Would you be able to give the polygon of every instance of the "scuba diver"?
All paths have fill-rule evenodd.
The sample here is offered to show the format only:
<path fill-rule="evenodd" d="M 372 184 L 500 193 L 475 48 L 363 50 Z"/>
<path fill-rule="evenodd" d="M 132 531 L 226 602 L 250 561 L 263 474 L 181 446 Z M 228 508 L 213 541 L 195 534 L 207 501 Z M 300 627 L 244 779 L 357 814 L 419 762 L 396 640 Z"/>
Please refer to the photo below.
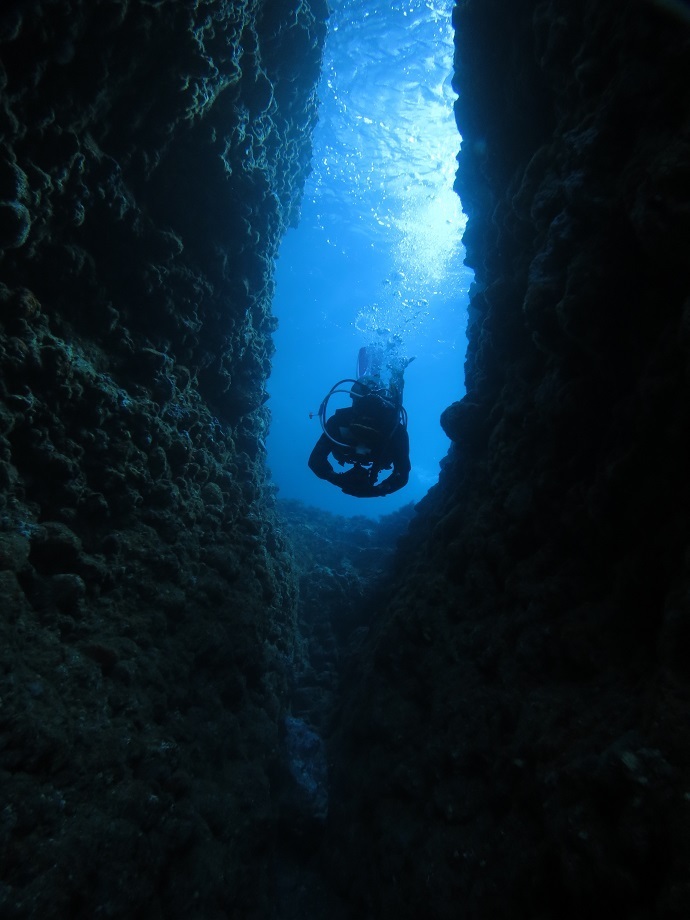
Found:
<path fill-rule="evenodd" d="M 392 368 L 390 388 L 381 381 L 380 371 L 383 352 L 380 348 L 370 346 L 361 348 L 358 356 L 357 379 L 344 379 L 335 384 L 322 402 L 318 413 L 323 432 L 310 455 L 308 465 L 318 477 L 336 485 L 346 494 L 358 497 L 372 497 L 388 495 L 404 487 L 408 481 L 411 466 L 409 456 L 409 440 L 407 430 L 407 414 L 402 405 L 403 371 L 409 360 L 402 361 Z M 352 397 L 352 406 L 335 410 L 330 418 L 326 418 L 329 399 L 336 393 L 345 393 Z M 336 473 L 327 459 L 331 454 L 340 465 L 352 464 L 351 468 L 341 473 Z M 388 477 L 377 483 L 379 473 L 392 467 L 393 471 Z M 340 389 L 344 385 L 351 385 L 350 389 Z"/>

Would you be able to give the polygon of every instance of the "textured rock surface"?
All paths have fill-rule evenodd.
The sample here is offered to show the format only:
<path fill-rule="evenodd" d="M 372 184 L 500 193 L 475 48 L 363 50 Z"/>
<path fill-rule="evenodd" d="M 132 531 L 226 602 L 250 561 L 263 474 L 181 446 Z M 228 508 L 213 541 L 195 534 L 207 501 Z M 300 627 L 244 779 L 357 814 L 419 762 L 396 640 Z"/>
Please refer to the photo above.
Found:
<path fill-rule="evenodd" d="M 441 423 L 454 442 L 438 487 L 425 499 L 385 592 L 366 602 L 383 535 L 346 528 L 323 550 L 323 530 L 297 513 L 287 526 L 277 516 L 264 468 L 264 385 L 271 354 L 271 266 L 281 232 L 294 219 L 308 158 L 325 4 L 300 0 L 28 1 L 3 5 L 0 23 L 0 916 L 11 918 L 492 918 L 684 918 L 690 913 L 688 818 L 690 780 L 687 424 L 689 414 L 690 282 L 690 27 L 682 0 L 466 0 L 458 7 L 458 121 L 464 138 L 458 185 L 470 218 L 465 242 L 478 281 L 471 308 L 468 396 L 445 411 Z M 285 779 L 287 766 L 318 790 L 311 817 Z M 323 751 L 335 724 L 338 732 L 328 751 L 330 816 L 323 831 Z"/>
<path fill-rule="evenodd" d="M 4 917 L 169 917 L 266 916 L 266 861 L 273 840 L 276 808 L 272 787 L 295 638 L 296 581 L 287 544 L 277 529 L 264 469 L 264 383 L 270 360 L 272 265 L 280 235 L 295 218 L 309 155 L 326 4 L 301 0 L 148 2 L 5 3 L 0 14 L 0 550 L 0 913 Z"/>
<path fill-rule="evenodd" d="M 414 512 L 410 505 L 375 522 L 365 517 L 342 518 L 294 501 L 279 501 L 278 510 L 286 536 L 294 548 L 296 572 L 298 576 L 298 644 L 289 695 L 291 714 L 285 719 L 287 728 L 281 787 L 282 836 L 273 867 L 275 920 L 300 920 L 305 917 L 341 920 L 353 916 L 348 892 L 339 893 L 324 871 L 324 836 L 327 815 L 331 805 L 329 750 L 342 683 L 349 684 L 349 675 L 358 668 L 360 653 L 366 642 L 373 611 L 384 608 L 396 546 Z"/>
<path fill-rule="evenodd" d="M 398 541 L 403 536 L 414 513 L 412 504 L 375 522 L 363 517 L 342 518 L 295 501 L 279 501 L 278 508 L 285 534 L 295 551 L 295 569 L 298 580 L 298 631 L 300 639 L 300 654 L 296 658 L 291 706 L 292 712 L 320 731 L 328 733 L 339 689 L 340 675 L 357 660 L 357 654 L 369 630 L 373 610 L 383 603 L 379 587 L 390 573 Z"/>
<path fill-rule="evenodd" d="M 458 186 L 470 217 L 466 240 L 478 282 L 471 308 L 468 396 L 444 412 L 443 427 L 455 442 L 438 487 L 426 498 L 391 595 L 346 698 L 332 816 L 333 875 L 358 898 L 361 916 L 402 918 L 574 918 L 600 912 L 633 918 L 684 918 L 690 909 L 688 822 L 689 733 L 688 468 L 690 269 L 690 30 L 682 3 L 467 0 L 456 10 L 458 120 L 463 139 Z"/>

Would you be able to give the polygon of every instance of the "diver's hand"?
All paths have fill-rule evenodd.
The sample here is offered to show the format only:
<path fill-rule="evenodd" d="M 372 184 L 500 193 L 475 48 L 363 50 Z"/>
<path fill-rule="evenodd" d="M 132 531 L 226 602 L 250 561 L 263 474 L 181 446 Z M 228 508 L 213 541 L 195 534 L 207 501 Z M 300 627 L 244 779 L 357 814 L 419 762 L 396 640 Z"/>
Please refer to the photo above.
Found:
<path fill-rule="evenodd" d="M 347 473 L 337 473 L 334 472 L 328 477 L 328 481 L 334 485 L 346 494 L 355 495 L 359 496 L 358 484 L 349 477 Z"/>
<path fill-rule="evenodd" d="M 359 467 L 355 467 L 341 474 L 336 474 L 335 478 L 337 479 L 336 485 L 346 494 L 355 497 L 373 497 L 379 494 L 377 488 L 372 485 L 366 472 Z"/>
<path fill-rule="evenodd" d="M 376 487 L 377 493 L 383 496 L 391 494 L 402 488 L 407 483 L 407 478 L 402 479 L 400 476 L 393 472 L 388 478 L 379 483 Z"/>

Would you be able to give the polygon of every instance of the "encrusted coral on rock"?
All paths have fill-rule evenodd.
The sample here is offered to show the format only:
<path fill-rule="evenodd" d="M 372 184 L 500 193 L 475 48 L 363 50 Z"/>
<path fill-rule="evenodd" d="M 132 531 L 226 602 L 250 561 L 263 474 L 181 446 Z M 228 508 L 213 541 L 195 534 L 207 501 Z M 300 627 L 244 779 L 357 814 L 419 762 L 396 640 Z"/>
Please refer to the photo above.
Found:
<path fill-rule="evenodd" d="M 6 4 L 0 12 L 0 544 L 2 615 L 0 622 L 0 775 L 4 798 L 0 826 L 0 914 L 17 917 L 160 916 L 264 915 L 265 865 L 251 855 L 270 844 L 274 812 L 269 775 L 278 744 L 293 644 L 296 588 L 288 545 L 277 531 L 264 466 L 265 384 L 272 347 L 272 265 L 281 234 L 296 220 L 316 113 L 315 89 L 328 10 L 321 0 L 128 1 Z"/>
<path fill-rule="evenodd" d="M 457 116 L 462 139 L 458 185 L 469 219 L 465 242 L 477 280 L 470 309 L 467 396 L 445 412 L 441 424 L 454 443 L 438 484 L 423 501 L 385 611 L 377 619 L 357 678 L 347 689 L 332 801 L 334 871 L 366 917 L 577 918 L 603 909 L 616 916 L 681 919 L 690 911 L 687 780 L 690 772 L 688 551 L 690 510 L 688 479 L 690 245 L 690 35 L 686 5 L 668 2 L 567 2 L 563 0 L 467 0 L 455 7 Z"/>

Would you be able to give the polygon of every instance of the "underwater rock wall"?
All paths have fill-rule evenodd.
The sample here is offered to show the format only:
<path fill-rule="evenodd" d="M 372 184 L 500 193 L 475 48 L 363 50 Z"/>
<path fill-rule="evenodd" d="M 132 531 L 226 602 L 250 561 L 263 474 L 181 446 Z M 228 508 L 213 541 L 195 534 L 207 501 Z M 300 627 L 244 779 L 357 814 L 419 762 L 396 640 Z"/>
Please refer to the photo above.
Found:
<path fill-rule="evenodd" d="M 466 0 L 456 8 L 457 119 L 463 139 L 457 185 L 469 218 L 465 242 L 477 279 L 470 310 L 467 395 L 443 414 L 442 426 L 454 442 L 437 487 L 422 502 L 385 609 L 378 614 L 358 675 L 347 689 L 331 796 L 331 873 L 356 900 L 362 917 L 576 918 L 604 911 L 612 916 L 682 918 L 690 911 L 688 821 L 690 654 L 688 453 L 690 318 L 690 28 L 687 4 L 649 0 L 571 3 L 564 0 Z"/>
<path fill-rule="evenodd" d="M 379 586 L 384 585 L 387 591 L 387 576 L 392 567 L 398 541 L 406 531 L 414 512 L 412 503 L 375 521 L 362 516 L 346 518 L 291 500 L 278 500 L 277 509 L 287 537 L 296 550 L 295 569 L 299 581 L 298 630 L 302 660 L 296 663 L 291 701 L 291 712 L 325 735 L 329 734 L 338 695 L 340 675 L 351 664 L 356 667 L 358 649 L 369 630 L 372 607 L 381 602 Z"/>
<path fill-rule="evenodd" d="M 316 115 L 315 96 L 327 11 L 322 0 L 53 1 L 4 3 L 0 16 L 0 593 L 0 913 L 4 917 L 167 917 L 266 916 L 266 855 L 272 844 L 275 813 L 272 784 L 294 642 L 296 582 L 289 547 L 275 521 L 272 489 L 264 474 L 265 384 L 271 352 L 272 266 L 281 234 L 296 219 Z"/>

